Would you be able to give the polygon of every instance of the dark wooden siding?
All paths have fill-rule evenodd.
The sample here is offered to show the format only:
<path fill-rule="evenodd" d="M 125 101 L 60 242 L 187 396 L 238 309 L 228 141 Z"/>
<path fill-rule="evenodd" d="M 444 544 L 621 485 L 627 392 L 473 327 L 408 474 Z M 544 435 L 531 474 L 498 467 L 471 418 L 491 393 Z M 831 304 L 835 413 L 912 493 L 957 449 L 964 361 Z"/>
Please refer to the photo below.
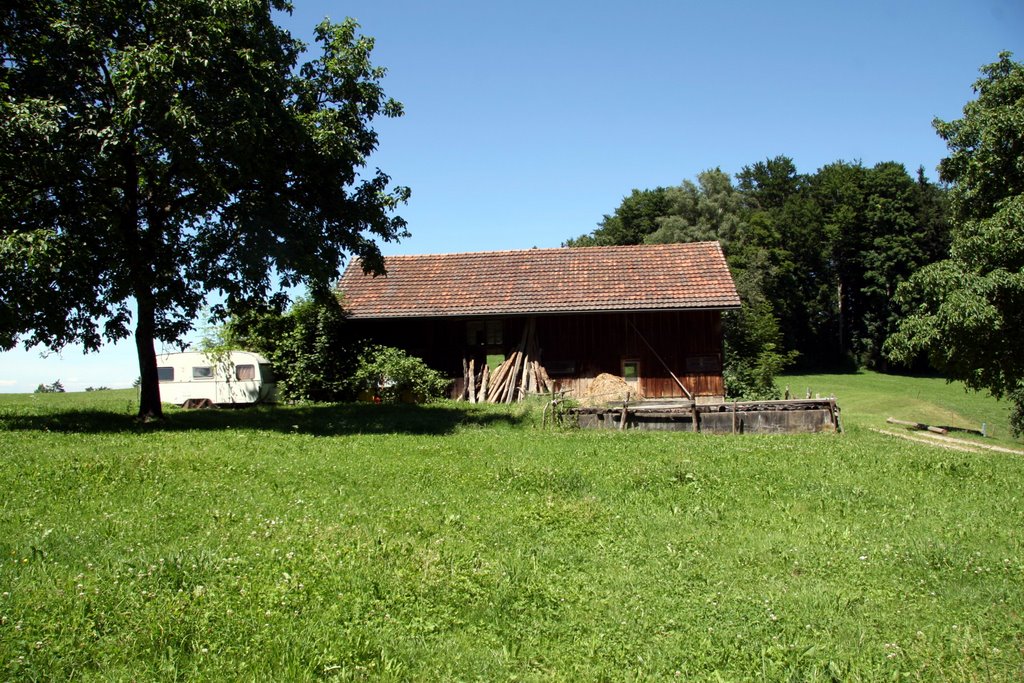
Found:
<path fill-rule="evenodd" d="M 562 388 L 580 390 L 590 379 L 603 372 L 621 376 L 623 360 L 639 361 L 641 390 L 649 398 L 683 397 L 684 393 L 672 377 L 669 370 L 696 396 L 723 396 L 721 324 L 721 313 L 717 311 L 655 312 L 536 316 L 536 333 L 541 352 L 541 362 Z M 350 322 L 356 335 L 371 338 L 380 343 L 396 346 L 424 359 L 429 365 L 453 377 L 462 376 L 462 358 L 474 357 L 479 365 L 488 354 L 510 353 L 520 341 L 528 317 L 503 319 L 503 337 L 501 346 L 473 343 L 467 336 L 467 320 L 440 319 L 356 320 Z"/>

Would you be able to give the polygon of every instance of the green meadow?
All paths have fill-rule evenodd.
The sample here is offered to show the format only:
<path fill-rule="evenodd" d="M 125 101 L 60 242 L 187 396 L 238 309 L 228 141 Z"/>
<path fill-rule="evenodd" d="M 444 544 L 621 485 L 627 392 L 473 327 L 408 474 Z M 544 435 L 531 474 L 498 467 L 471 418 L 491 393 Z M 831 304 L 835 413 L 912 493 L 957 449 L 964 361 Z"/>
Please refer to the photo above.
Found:
<path fill-rule="evenodd" d="M 320 405 L 170 413 L 165 425 L 137 424 L 133 391 L 0 396 L 0 680 L 361 680 L 1012 681 L 1024 679 L 1024 455 L 953 451 L 880 434 L 888 417 L 975 429 L 986 421 L 990 443 L 1021 448 L 1009 435 L 1004 405 L 937 380 L 864 374 L 785 377 L 794 393 L 836 394 L 847 430 L 840 434 L 765 436 L 541 429 L 541 405 L 498 407 L 449 402 L 424 406 Z"/>

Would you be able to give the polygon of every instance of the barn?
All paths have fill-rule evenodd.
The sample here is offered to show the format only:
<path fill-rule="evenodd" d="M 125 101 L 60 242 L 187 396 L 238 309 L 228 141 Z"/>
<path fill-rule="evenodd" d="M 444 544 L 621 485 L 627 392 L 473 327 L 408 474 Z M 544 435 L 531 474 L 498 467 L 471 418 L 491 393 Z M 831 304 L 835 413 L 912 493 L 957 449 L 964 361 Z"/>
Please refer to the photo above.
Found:
<path fill-rule="evenodd" d="M 503 361 L 508 366 L 536 369 L 536 376 L 505 396 L 517 399 L 529 392 L 557 390 L 581 394 L 600 373 L 624 377 L 643 397 L 660 399 L 685 398 L 699 403 L 721 401 L 725 393 L 722 372 L 722 313 L 741 305 L 722 251 L 718 242 L 678 244 L 542 249 L 386 257 L 386 276 L 366 276 L 358 259 L 350 263 L 337 286 L 355 335 L 408 351 L 453 378 L 454 396 L 466 393 L 468 376 L 478 383 L 485 368 L 497 375 Z"/>

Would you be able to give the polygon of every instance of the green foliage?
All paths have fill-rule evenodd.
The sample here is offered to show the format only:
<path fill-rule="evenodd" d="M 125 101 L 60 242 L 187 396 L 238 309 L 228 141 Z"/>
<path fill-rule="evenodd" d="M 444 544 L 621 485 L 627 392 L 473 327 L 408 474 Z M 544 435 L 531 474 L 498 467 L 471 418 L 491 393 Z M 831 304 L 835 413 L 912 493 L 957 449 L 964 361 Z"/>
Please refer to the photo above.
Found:
<path fill-rule="evenodd" d="M 747 400 L 772 400 L 781 398 L 781 393 L 776 385 L 776 376 L 796 360 L 797 351 L 783 351 L 781 332 L 771 307 L 755 280 L 755 274 L 748 271 L 737 271 L 735 280 L 744 305 L 739 310 L 727 312 L 723 317 L 724 354 L 726 361 L 723 368 L 723 375 L 728 398 Z"/>
<path fill-rule="evenodd" d="M 355 368 L 357 346 L 349 337 L 340 303 L 333 294 L 322 292 L 298 300 L 284 313 L 268 307 L 261 310 L 251 309 L 232 318 L 224 329 L 222 343 L 231 348 L 245 348 L 259 352 L 271 362 L 278 380 L 279 395 L 286 401 L 336 401 L 353 398 L 349 380 Z"/>
<path fill-rule="evenodd" d="M 704 241 L 719 241 L 727 252 L 732 241 L 739 233 L 746 217 L 743 211 L 743 198 L 732 184 L 729 175 L 716 168 L 698 173 L 696 184 L 686 179 L 680 186 L 664 189 L 664 196 L 667 203 L 664 214 L 656 218 L 657 230 L 645 236 L 643 241 L 647 243 L 670 243 Z"/>
<path fill-rule="evenodd" d="M 287 1 L 191 0 L 133 3 L 104 0 L 88 3 L 12 0 L 0 14 L 0 119 L 0 168 L 23 170 L 0 176 L 0 348 L 41 343 L 56 349 L 77 340 L 90 350 L 134 332 L 141 341 L 141 417 L 161 414 L 152 339 L 175 342 L 191 328 L 208 292 L 222 292 L 226 303 L 215 314 L 259 304 L 274 292 L 301 283 L 331 283 L 346 253 L 360 256 L 365 268 L 379 273 L 383 262 L 376 240 L 391 241 L 406 235 L 404 220 L 390 214 L 410 196 L 407 188 L 391 188 L 387 174 L 362 170 L 378 143 L 373 118 L 401 116 L 401 105 L 385 96 L 380 84 L 385 71 L 369 62 L 374 40 L 358 35 L 355 21 L 318 25 L 315 36 L 321 53 L 299 66 L 305 46 L 273 23 L 273 12 L 291 10 Z"/>
<path fill-rule="evenodd" d="M 659 229 L 658 220 L 668 214 L 670 201 L 665 188 L 657 188 L 652 190 L 633 190 L 631 194 L 623 199 L 620 205 L 612 215 L 605 215 L 597 228 L 589 234 L 567 240 L 563 246 L 573 247 L 594 246 L 631 245 L 644 243 L 646 237 Z"/>
<path fill-rule="evenodd" d="M 33 392 L 35 393 L 65 393 L 65 388 L 59 379 L 50 384 L 46 384 L 40 383 Z"/>
<path fill-rule="evenodd" d="M 636 190 L 589 235 L 567 242 L 569 246 L 715 240 L 721 243 L 735 277 L 748 279 L 740 290 L 744 310 L 727 318 L 725 332 L 730 353 L 724 369 L 736 391 L 745 396 L 771 396 L 771 372 L 798 360 L 807 366 L 846 364 L 885 368 L 887 361 L 881 350 L 903 312 L 893 301 L 896 287 L 922 266 L 943 257 L 949 241 L 944 189 L 929 182 L 920 169 L 915 181 L 899 163 L 887 162 L 868 168 L 858 163 L 834 162 L 809 175 L 800 174 L 790 158 L 778 156 L 743 167 L 734 183 L 718 168 L 698 173 L 697 182 L 685 181 L 679 186 L 646 191 Z M 919 361 L 913 356 L 904 363 L 913 366 Z"/>
<path fill-rule="evenodd" d="M 428 367 L 421 359 L 410 356 L 400 349 L 378 345 L 366 345 L 360 352 L 356 366 L 351 378 L 351 385 L 357 394 L 366 392 L 386 402 L 402 400 L 421 402 L 428 402 L 444 397 L 450 383 L 442 374 Z"/>
<path fill-rule="evenodd" d="M 469 404 L 284 406 L 243 411 L 169 411 L 169 421 L 156 427 L 135 423 L 123 404 L 134 392 L 0 397 L 0 477 L 6 484 L 0 526 L 0 677 L 4 680 L 438 680 L 1016 681 L 1024 663 L 1020 646 L 1024 561 L 1019 538 L 1024 502 L 1019 494 L 1024 459 L 1003 454 L 964 454 L 894 439 L 858 428 L 841 435 L 735 436 L 538 430 L 539 410 Z M 996 403 L 931 381 L 872 375 L 836 375 L 837 381 L 868 380 L 878 391 L 860 392 L 860 405 L 912 398 L 899 389 L 910 385 L 926 399 L 945 390 L 969 403 Z"/>
<path fill-rule="evenodd" d="M 1002 52 L 998 62 L 982 67 L 983 77 L 974 84 L 977 99 L 965 105 L 962 118 L 951 122 L 935 120 L 936 130 L 947 143 L 951 155 L 940 164 L 941 177 L 951 184 L 950 196 L 954 225 L 949 258 L 918 271 L 897 293 L 897 300 L 910 312 L 890 338 L 885 349 L 892 358 L 904 361 L 924 351 L 936 369 L 976 390 L 986 389 L 997 397 L 1006 397 L 1015 404 L 1014 423 L 1018 429 L 1024 427 L 1024 345 L 1020 345 L 1019 334 L 1024 327 L 1024 170 L 1019 162 L 1024 156 L 1024 66 Z"/>

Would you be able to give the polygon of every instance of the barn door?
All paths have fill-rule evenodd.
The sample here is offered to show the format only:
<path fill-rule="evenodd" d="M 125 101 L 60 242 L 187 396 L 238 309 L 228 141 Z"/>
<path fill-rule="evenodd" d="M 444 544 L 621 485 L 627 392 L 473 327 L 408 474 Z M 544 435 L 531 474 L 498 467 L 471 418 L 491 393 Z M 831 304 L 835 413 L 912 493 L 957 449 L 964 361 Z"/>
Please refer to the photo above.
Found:
<path fill-rule="evenodd" d="M 624 358 L 622 361 L 622 376 L 626 382 L 630 387 L 630 393 L 635 396 L 642 395 L 642 389 L 641 382 L 642 380 L 640 360 L 635 358 Z"/>

